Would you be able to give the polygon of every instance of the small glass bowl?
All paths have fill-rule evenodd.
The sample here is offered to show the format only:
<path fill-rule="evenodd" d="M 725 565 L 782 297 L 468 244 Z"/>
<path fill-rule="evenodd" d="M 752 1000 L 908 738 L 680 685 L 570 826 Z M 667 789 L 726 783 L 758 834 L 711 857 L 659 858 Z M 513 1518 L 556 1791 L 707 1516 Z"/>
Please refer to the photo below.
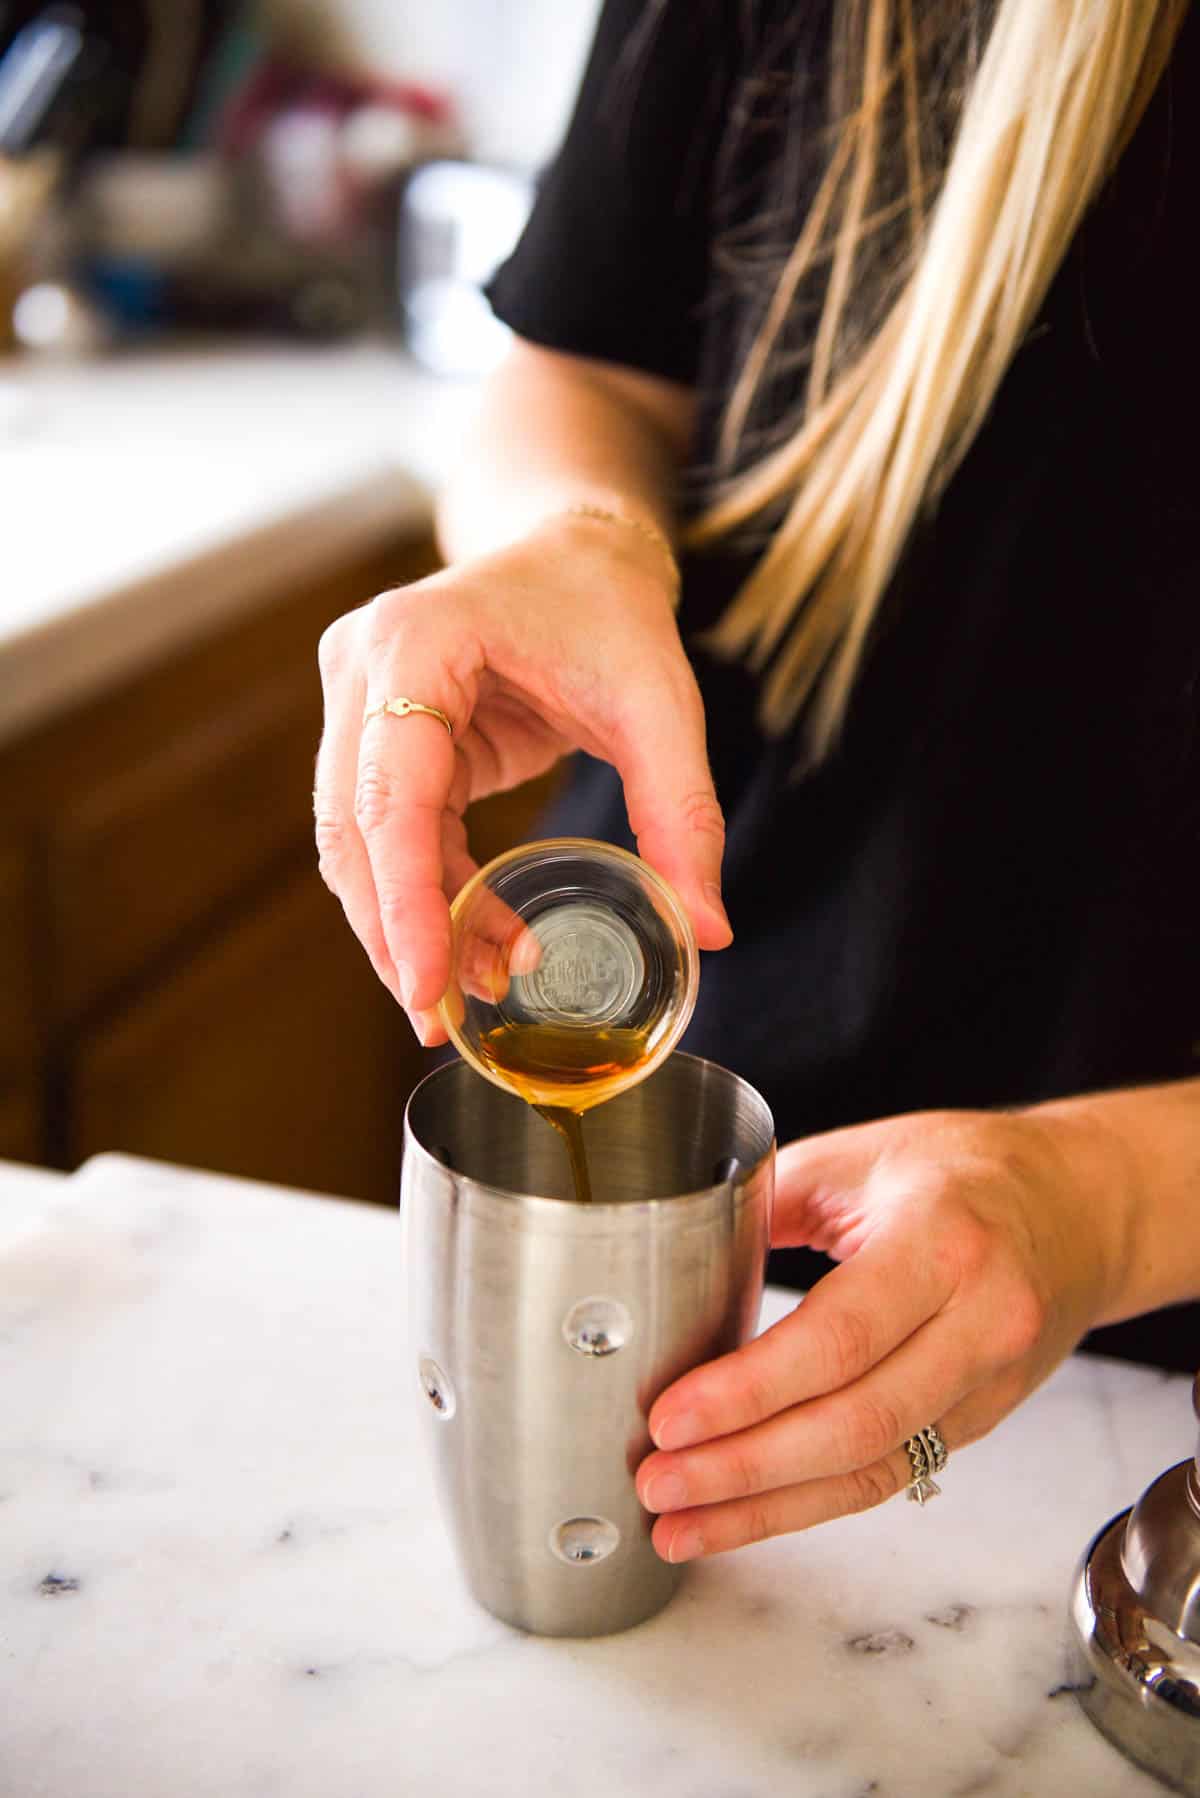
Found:
<path fill-rule="evenodd" d="M 581 1112 L 648 1077 L 672 1051 L 692 1015 L 698 984 L 698 954 L 691 924 L 672 888 L 640 859 L 624 850 L 592 840 L 563 838 L 526 845 L 494 859 L 467 883 L 452 904 L 453 960 L 451 982 L 439 1009 L 448 1035 L 462 1056 L 487 1079 L 535 1104 Z"/>

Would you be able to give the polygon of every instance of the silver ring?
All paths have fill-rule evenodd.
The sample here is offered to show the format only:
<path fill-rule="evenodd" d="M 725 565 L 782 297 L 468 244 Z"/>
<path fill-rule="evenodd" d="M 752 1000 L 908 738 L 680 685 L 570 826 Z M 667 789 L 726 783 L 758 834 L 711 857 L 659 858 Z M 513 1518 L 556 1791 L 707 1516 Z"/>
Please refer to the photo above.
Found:
<path fill-rule="evenodd" d="M 907 1439 L 904 1445 L 909 1457 L 911 1477 L 905 1489 L 908 1500 L 922 1506 L 930 1499 L 941 1494 L 941 1490 L 934 1477 L 943 1471 L 948 1461 L 948 1449 L 935 1423 L 931 1424 Z"/>

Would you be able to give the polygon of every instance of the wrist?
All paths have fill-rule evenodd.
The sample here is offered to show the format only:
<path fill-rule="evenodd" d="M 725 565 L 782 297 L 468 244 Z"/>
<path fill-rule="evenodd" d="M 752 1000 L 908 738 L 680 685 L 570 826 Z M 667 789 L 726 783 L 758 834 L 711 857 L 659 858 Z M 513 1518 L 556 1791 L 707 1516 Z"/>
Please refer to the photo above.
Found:
<path fill-rule="evenodd" d="M 679 581 L 679 568 L 674 548 L 670 540 L 657 524 L 627 509 L 616 510 L 593 503 L 576 503 L 566 508 L 566 516 L 585 519 L 635 531 L 642 539 L 650 544 L 665 558 L 677 585 Z"/>
<path fill-rule="evenodd" d="M 1059 1185 L 1074 1198 L 1080 1246 L 1089 1245 L 1098 1253 L 1099 1281 L 1099 1310 L 1092 1322 L 1097 1325 L 1115 1322 L 1148 1307 L 1139 1294 L 1137 1250 L 1138 1180 L 1135 1154 L 1117 1123 L 1106 1113 L 1102 1097 L 1082 1097 L 1048 1102 L 1028 1109 L 1023 1115 L 1039 1127 L 1056 1152 Z"/>
<path fill-rule="evenodd" d="M 616 557 L 619 563 L 651 579 L 666 596 L 673 609 L 679 601 L 680 573 L 672 542 L 651 516 L 615 500 L 610 506 L 590 501 L 573 503 L 543 518 L 535 534 L 576 554 L 599 552 Z"/>

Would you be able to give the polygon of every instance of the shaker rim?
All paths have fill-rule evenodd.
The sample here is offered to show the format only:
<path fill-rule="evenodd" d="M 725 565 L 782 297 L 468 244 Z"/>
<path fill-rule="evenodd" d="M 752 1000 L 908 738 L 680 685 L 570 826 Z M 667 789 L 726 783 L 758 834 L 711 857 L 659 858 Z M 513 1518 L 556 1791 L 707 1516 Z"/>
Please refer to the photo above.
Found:
<path fill-rule="evenodd" d="M 414 1129 L 411 1117 L 427 1085 L 444 1077 L 461 1078 L 465 1075 L 501 1090 L 512 1103 L 524 1106 L 525 1102 L 462 1060 L 449 1061 L 432 1070 L 414 1088 L 405 1106 L 404 1123 L 405 1154 L 417 1150 L 427 1163 L 451 1175 L 460 1186 L 523 1209 L 562 1217 L 586 1215 L 610 1221 L 614 1215 L 662 1212 L 707 1199 L 717 1203 L 731 1186 L 737 1203 L 745 1202 L 761 1168 L 775 1156 L 777 1144 L 773 1117 L 765 1100 L 747 1080 L 718 1063 L 675 1049 L 662 1065 L 680 1061 L 696 1068 L 707 1068 L 739 1089 L 760 1113 L 767 1132 L 765 1146 L 753 1159 L 739 1162 L 736 1177 L 693 1187 L 683 1191 L 638 1199 L 594 1199 L 583 1205 L 578 1200 L 528 1192 L 494 1183 L 450 1167 Z M 608 1103 L 618 1103 L 623 1094 Z"/>

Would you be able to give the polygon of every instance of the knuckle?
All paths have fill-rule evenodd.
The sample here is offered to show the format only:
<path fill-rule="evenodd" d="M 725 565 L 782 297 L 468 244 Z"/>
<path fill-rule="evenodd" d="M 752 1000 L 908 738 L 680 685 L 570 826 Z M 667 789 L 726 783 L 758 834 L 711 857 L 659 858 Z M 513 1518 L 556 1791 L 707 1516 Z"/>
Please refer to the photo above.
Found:
<path fill-rule="evenodd" d="M 765 1540 L 773 1535 L 774 1529 L 770 1507 L 764 1498 L 757 1498 L 746 1503 L 741 1514 L 741 1536 L 744 1543 L 752 1543 Z"/>
<path fill-rule="evenodd" d="M 725 826 L 723 813 L 714 793 L 709 789 L 698 789 L 684 795 L 679 808 L 684 824 L 689 830 L 714 839 L 723 845 L 725 837 Z"/>
<path fill-rule="evenodd" d="M 986 1224 L 972 1213 L 964 1211 L 955 1220 L 953 1226 L 934 1250 L 952 1286 L 956 1288 L 972 1282 L 984 1272 L 993 1250 L 992 1235 Z"/>
<path fill-rule="evenodd" d="M 409 618 L 417 601 L 411 588 L 392 588 L 380 592 L 371 599 L 366 608 L 368 642 L 373 648 L 390 641 Z"/>
<path fill-rule="evenodd" d="M 670 709 L 693 727 L 704 728 L 706 717 L 703 698 L 691 667 L 676 644 L 667 664 L 662 668 L 662 687 L 669 696 Z"/>
<path fill-rule="evenodd" d="M 342 616 L 325 628 L 318 641 L 318 664 L 322 674 L 327 679 L 335 678 L 345 665 L 348 647 L 349 628 L 347 619 Z"/>
<path fill-rule="evenodd" d="M 842 1447 L 846 1464 L 852 1467 L 860 1467 L 873 1463 L 889 1453 L 903 1440 L 903 1432 L 895 1409 L 887 1400 L 874 1395 L 862 1394 L 848 1411 L 844 1427 Z"/>
<path fill-rule="evenodd" d="M 354 810 L 355 819 L 364 837 L 375 837 L 390 819 L 396 796 L 394 782 L 387 769 L 376 761 L 366 761 L 360 769 L 355 793 Z"/>
<path fill-rule="evenodd" d="M 870 1321 L 862 1312 L 851 1307 L 839 1306 L 831 1310 L 824 1321 L 826 1364 L 825 1374 L 828 1385 L 832 1390 L 846 1385 L 866 1371 L 874 1362 L 874 1333 Z"/>
<path fill-rule="evenodd" d="M 390 939 L 396 930 L 404 927 L 408 918 L 409 906 L 407 898 L 399 893 L 384 892 L 378 897 L 379 915 L 386 939 Z"/>
<path fill-rule="evenodd" d="M 1013 1280 L 1004 1296 L 1001 1327 L 996 1346 L 1006 1361 L 1016 1361 L 1025 1357 L 1036 1347 L 1046 1327 L 1046 1302 L 1028 1279 L 1021 1277 Z"/>
<path fill-rule="evenodd" d="M 875 1508 L 892 1498 L 900 1491 L 903 1483 L 901 1472 L 890 1460 L 881 1460 L 857 1469 L 845 1477 L 843 1484 L 844 1503 L 846 1514 L 854 1514 Z"/>
<path fill-rule="evenodd" d="M 746 1496 L 760 1491 L 763 1485 L 763 1477 L 757 1454 L 747 1445 L 731 1441 L 727 1446 L 725 1470 L 725 1481 L 732 1496 Z"/>
<path fill-rule="evenodd" d="M 775 1378 L 771 1370 L 758 1357 L 750 1357 L 742 1365 L 741 1408 L 752 1415 L 755 1420 L 764 1419 L 774 1415 L 782 1406 Z"/>
<path fill-rule="evenodd" d="M 318 856 L 318 871 L 322 880 L 331 891 L 336 892 L 345 864 L 347 849 L 346 831 L 341 819 L 333 812 L 322 812 L 315 820 L 315 837 Z"/>

